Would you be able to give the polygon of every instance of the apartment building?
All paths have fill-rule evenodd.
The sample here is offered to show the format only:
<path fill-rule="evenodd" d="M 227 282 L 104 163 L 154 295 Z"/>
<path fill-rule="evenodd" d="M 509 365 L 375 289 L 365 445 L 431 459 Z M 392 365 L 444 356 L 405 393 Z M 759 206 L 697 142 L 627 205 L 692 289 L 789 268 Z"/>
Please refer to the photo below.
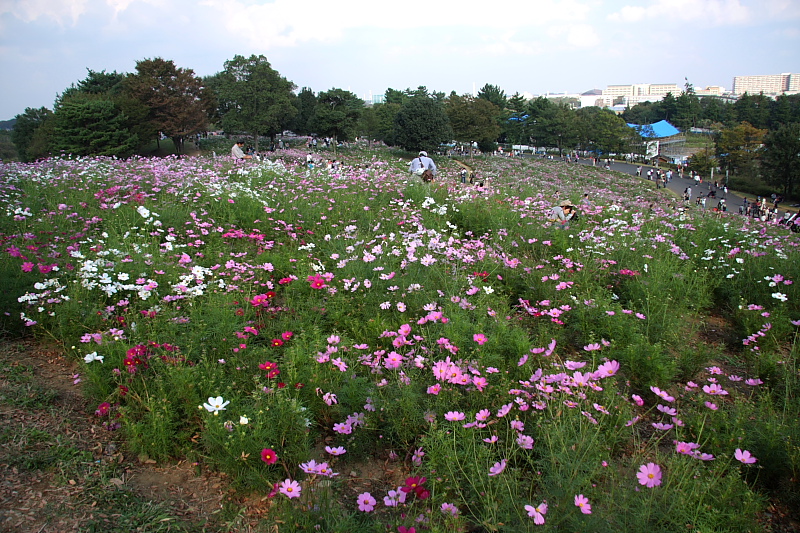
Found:
<path fill-rule="evenodd" d="M 602 96 L 609 100 L 615 100 L 621 97 L 623 105 L 633 106 L 639 103 L 648 101 L 652 102 L 659 101 L 667 94 L 670 93 L 677 97 L 681 91 L 677 84 L 641 84 L 619 85 L 610 85 L 602 92 Z"/>
<path fill-rule="evenodd" d="M 784 74 L 748 76 L 738 76 L 733 78 L 733 94 L 739 96 L 745 93 L 752 94 L 778 95 L 788 93 L 795 93 L 800 92 L 800 74 L 792 73 L 782 73 Z"/>

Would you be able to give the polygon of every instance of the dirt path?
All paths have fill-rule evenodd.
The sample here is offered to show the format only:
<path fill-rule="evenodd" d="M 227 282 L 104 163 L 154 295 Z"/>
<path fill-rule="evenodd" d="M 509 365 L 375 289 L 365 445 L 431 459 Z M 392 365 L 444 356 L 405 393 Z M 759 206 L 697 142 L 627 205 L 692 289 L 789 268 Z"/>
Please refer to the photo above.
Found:
<path fill-rule="evenodd" d="M 158 465 L 144 457 L 135 457 L 126 452 L 120 434 L 102 427 L 93 413 L 96 406 L 90 405 L 81 395 L 79 368 L 62 356 L 59 350 L 30 341 L 0 342 L 0 532 L 135 531 L 184 531 L 219 530 L 225 519 L 223 511 L 230 497 L 224 477 L 198 472 L 194 465 L 185 461 L 166 466 Z M 244 519 L 236 530 L 249 530 Z"/>

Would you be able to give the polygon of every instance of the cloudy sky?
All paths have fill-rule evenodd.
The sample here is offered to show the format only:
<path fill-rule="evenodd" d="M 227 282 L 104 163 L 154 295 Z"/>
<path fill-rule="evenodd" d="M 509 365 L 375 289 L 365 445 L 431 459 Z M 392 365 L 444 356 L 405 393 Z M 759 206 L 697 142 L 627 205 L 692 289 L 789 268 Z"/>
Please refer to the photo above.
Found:
<path fill-rule="evenodd" d="M 511 93 L 580 92 L 615 84 L 644 83 L 684 83 L 684 78 L 699 88 L 716 84 L 731 89 L 733 76 L 800 72 L 800 0 L 471 0 L 452 1 L 430 0 L 373 1 L 351 0 L 0 0 L 0 120 L 8 119 L 30 107 L 51 107 L 57 94 L 86 76 L 86 69 L 133 73 L 137 59 L 163 57 L 204 77 L 222 70 L 225 61 L 237 55 L 264 54 L 277 71 L 300 87 L 309 87 L 317 93 L 337 86 L 363 97 L 384 92 L 387 87 L 402 89 L 424 85 L 430 90 L 465 94 L 490 82 Z"/>

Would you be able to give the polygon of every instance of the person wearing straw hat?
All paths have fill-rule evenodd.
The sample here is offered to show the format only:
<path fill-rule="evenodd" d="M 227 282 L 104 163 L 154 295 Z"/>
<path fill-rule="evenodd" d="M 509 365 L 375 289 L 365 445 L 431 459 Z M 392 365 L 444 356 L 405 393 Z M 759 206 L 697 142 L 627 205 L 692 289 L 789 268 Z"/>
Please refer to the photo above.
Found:
<path fill-rule="evenodd" d="M 575 216 L 575 208 L 570 200 L 562 200 L 559 205 L 553 207 L 551 211 L 550 219 L 554 224 L 556 228 L 568 229 L 570 220 Z"/>

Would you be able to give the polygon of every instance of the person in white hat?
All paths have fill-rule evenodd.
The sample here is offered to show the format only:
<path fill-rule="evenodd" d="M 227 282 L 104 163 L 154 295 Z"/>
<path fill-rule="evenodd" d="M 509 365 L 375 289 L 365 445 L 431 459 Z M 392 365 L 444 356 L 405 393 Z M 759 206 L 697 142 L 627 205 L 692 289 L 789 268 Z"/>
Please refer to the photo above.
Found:
<path fill-rule="evenodd" d="M 556 228 L 560 228 L 569 229 L 569 221 L 575 216 L 575 208 L 570 200 L 562 200 L 559 205 L 553 207 L 549 218 L 554 224 Z"/>
<path fill-rule="evenodd" d="M 420 151 L 418 157 L 412 160 L 409 166 L 409 172 L 414 175 L 421 177 L 425 181 L 432 181 L 437 173 L 437 168 L 434 162 L 425 151 Z"/>

